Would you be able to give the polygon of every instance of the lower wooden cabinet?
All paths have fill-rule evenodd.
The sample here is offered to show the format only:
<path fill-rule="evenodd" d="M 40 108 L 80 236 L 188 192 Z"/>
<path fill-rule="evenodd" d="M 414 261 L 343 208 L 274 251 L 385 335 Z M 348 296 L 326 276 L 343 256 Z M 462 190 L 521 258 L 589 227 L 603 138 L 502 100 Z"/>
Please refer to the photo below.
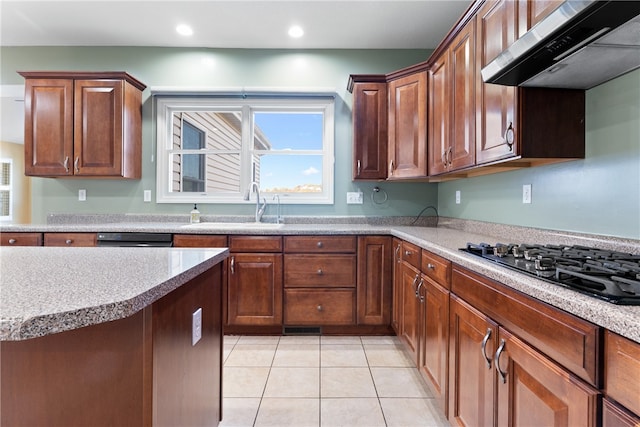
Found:
<path fill-rule="evenodd" d="M 96 233 L 44 233 L 44 246 L 79 247 L 92 247 L 97 245 L 97 237 Z"/>
<path fill-rule="evenodd" d="M 42 233 L 20 232 L 4 232 L 0 234 L 0 246 L 42 246 L 43 242 L 43 237 Z"/>
<path fill-rule="evenodd" d="M 227 326 L 270 326 L 281 327 L 283 322 L 283 271 L 282 236 L 263 236 L 253 235 L 249 236 L 233 235 L 228 238 L 230 254 L 227 265 Z"/>
<path fill-rule="evenodd" d="M 389 325 L 391 321 L 392 289 L 391 283 L 392 277 L 392 239 L 388 236 L 358 236 L 357 268 L 357 325 Z"/>
<path fill-rule="evenodd" d="M 284 323 L 290 325 L 352 325 L 356 322 L 355 315 L 355 289 L 285 289 L 284 314 Z"/>
<path fill-rule="evenodd" d="M 449 405 L 449 420 L 454 425 L 495 425 L 596 426 L 599 392 L 556 364 L 486 316 L 456 297 L 451 296 L 451 309 Z"/>
<path fill-rule="evenodd" d="M 602 427 L 636 427 L 640 425 L 640 417 L 632 413 L 606 398 L 603 401 Z M 637 392 L 634 396 L 638 396 Z"/>
<path fill-rule="evenodd" d="M 227 321 L 229 325 L 250 325 L 265 326 L 282 325 L 282 311 L 283 307 L 282 286 L 282 254 L 252 253 L 231 253 L 228 264 L 227 309 Z"/>
<path fill-rule="evenodd" d="M 605 394 L 608 398 L 617 402 L 631 412 L 634 413 L 636 418 L 640 418 L 640 344 L 639 344 L 607 330 L 605 334 L 604 387 Z"/>

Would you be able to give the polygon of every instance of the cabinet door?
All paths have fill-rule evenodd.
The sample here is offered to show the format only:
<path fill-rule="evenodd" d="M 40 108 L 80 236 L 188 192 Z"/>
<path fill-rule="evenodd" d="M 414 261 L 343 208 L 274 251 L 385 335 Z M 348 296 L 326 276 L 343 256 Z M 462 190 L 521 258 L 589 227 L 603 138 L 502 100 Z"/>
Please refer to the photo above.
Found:
<path fill-rule="evenodd" d="M 387 236 L 367 236 L 358 238 L 357 285 L 357 318 L 358 324 L 371 325 L 389 325 L 391 320 L 391 302 L 392 298 L 391 273 L 392 264 L 391 253 L 391 238 Z"/>
<path fill-rule="evenodd" d="M 123 80 L 75 80 L 75 102 L 74 156 L 74 175 L 89 176 L 121 176 L 122 172 L 123 148 Z"/>
<path fill-rule="evenodd" d="M 477 45 L 476 54 L 477 74 L 476 107 L 477 114 L 476 131 L 476 163 L 481 164 L 518 155 L 518 141 L 516 137 L 518 126 L 516 122 L 516 94 L 517 88 L 483 83 L 480 70 L 516 40 L 516 25 L 515 16 L 516 2 L 507 0 L 487 2 L 481 7 L 476 16 L 477 34 Z"/>
<path fill-rule="evenodd" d="M 423 275 L 423 284 L 420 290 L 420 299 L 422 306 L 421 335 L 419 357 L 419 369 L 429 384 L 435 399 L 446 414 L 447 401 L 449 322 L 449 291 L 443 288 L 430 279 Z"/>
<path fill-rule="evenodd" d="M 450 300 L 450 337 L 449 360 L 449 420 L 452 425 L 467 426 L 494 426 L 494 407 L 495 373 L 493 366 L 492 356 L 496 349 L 495 345 L 498 331 L 496 323 L 455 296 L 451 295 Z"/>
<path fill-rule="evenodd" d="M 393 238 L 393 256 L 392 277 L 393 288 L 392 293 L 393 297 L 392 308 L 392 326 L 397 336 L 401 336 L 402 324 L 402 256 L 401 258 L 402 241 L 397 238 Z"/>
<path fill-rule="evenodd" d="M 73 147 L 73 79 L 25 79 L 25 174 L 31 176 L 59 176 L 72 175 Z"/>
<path fill-rule="evenodd" d="M 475 165 L 475 95 L 476 76 L 475 61 L 475 20 L 471 20 L 454 39 L 450 48 L 450 67 L 451 71 L 450 86 L 450 97 L 453 102 L 451 113 L 451 132 L 449 153 L 447 159 L 451 171 Z"/>
<path fill-rule="evenodd" d="M 429 167 L 428 171 L 429 175 L 437 175 L 448 171 L 448 161 L 450 138 L 451 131 L 450 126 L 450 107 L 449 50 L 447 50 L 435 61 L 429 71 L 429 87 L 428 91 L 429 103 L 429 122 L 428 155 Z"/>
<path fill-rule="evenodd" d="M 235 253 L 231 255 L 228 264 L 228 289 L 227 293 L 228 303 L 228 325 L 282 325 L 282 317 L 283 284 L 282 275 L 282 254 Z"/>
<path fill-rule="evenodd" d="M 388 115 L 387 98 L 387 83 L 355 83 L 353 91 L 353 145 L 354 149 L 353 180 L 377 179 L 385 179 L 387 175 Z"/>
<path fill-rule="evenodd" d="M 498 399 L 498 425 L 505 426 L 533 425 L 538 426 L 596 426 L 599 395 L 598 391 L 559 367 L 544 356 L 504 329 L 500 328 L 500 343 L 495 357 L 496 369 L 498 373 L 497 395 Z"/>
<path fill-rule="evenodd" d="M 518 38 L 522 36 L 534 26 L 548 15 L 561 4 L 563 3 L 563 0 L 518 0 Z"/>
<path fill-rule="evenodd" d="M 402 322 L 401 337 L 406 344 L 412 356 L 412 359 L 417 366 L 418 363 L 419 325 L 420 302 L 416 295 L 417 286 L 420 280 L 420 272 L 416 268 L 403 261 L 402 266 Z"/>
<path fill-rule="evenodd" d="M 388 179 L 417 178 L 427 176 L 427 137 L 426 133 L 427 113 L 427 72 L 423 71 L 389 82 L 389 162 Z"/>

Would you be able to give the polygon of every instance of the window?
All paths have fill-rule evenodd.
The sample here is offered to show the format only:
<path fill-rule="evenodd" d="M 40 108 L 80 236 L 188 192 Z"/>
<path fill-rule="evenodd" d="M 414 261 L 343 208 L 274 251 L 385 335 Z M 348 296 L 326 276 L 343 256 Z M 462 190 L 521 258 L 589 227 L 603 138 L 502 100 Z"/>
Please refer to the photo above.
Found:
<path fill-rule="evenodd" d="M 334 126 L 333 122 L 334 100 L 332 96 L 306 96 L 238 98 L 197 97 L 189 98 L 157 97 L 157 185 L 158 203 L 245 203 L 244 194 L 252 182 L 258 183 L 262 195 L 279 195 L 281 203 L 298 204 L 333 204 Z"/>
<path fill-rule="evenodd" d="M 12 186 L 11 182 L 12 164 L 12 159 L 0 159 L 0 220 L 12 220 Z"/>

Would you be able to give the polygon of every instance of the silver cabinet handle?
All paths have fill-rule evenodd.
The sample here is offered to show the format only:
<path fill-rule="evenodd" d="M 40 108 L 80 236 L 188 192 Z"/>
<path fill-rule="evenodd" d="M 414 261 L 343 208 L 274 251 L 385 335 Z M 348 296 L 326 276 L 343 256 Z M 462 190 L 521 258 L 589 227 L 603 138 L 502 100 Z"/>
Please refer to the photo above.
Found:
<path fill-rule="evenodd" d="M 481 348 L 481 353 L 487 364 L 488 369 L 491 369 L 491 358 L 486 356 L 486 345 L 492 334 L 492 329 L 488 328 L 485 336 L 484 337 L 482 341 Z"/>
<path fill-rule="evenodd" d="M 357 160 L 357 176 L 360 176 L 361 172 L 361 161 L 359 160 Z"/>
<path fill-rule="evenodd" d="M 63 165 L 65 169 L 65 172 L 69 173 L 69 166 L 68 168 L 69 162 L 69 157 L 67 156 L 66 155 Z"/>
<path fill-rule="evenodd" d="M 503 138 L 506 143 L 511 151 L 513 149 L 514 137 L 514 130 L 511 122 L 510 121 L 505 131 Z"/>
<path fill-rule="evenodd" d="M 230 268 L 231 274 L 235 274 L 235 257 L 232 256 L 230 262 Z"/>
<path fill-rule="evenodd" d="M 389 176 L 393 176 L 394 163 L 392 159 L 389 164 Z"/>
<path fill-rule="evenodd" d="M 428 263 L 427 266 L 427 268 L 431 270 L 435 269 L 435 265 L 430 263 Z"/>
<path fill-rule="evenodd" d="M 502 384 L 506 384 L 506 379 L 507 373 L 501 370 L 500 365 L 500 357 L 503 351 L 506 344 L 506 340 L 502 339 L 498 348 L 495 354 L 495 363 L 496 369 L 498 372 L 502 380 Z"/>
<path fill-rule="evenodd" d="M 65 242 L 66 245 L 71 245 L 73 242 L 74 241 L 70 239 L 66 239 Z"/>
<path fill-rule="evenodd" d="M 420 290 L 424 283 L 424 279 L 423 281 L 422 277 L 417 287 L 416 293 L 416 297 L 419 299 L 420 303 L 424 303 L 425 299 L 425 298 L 420 292 Z"/>
<path fill-rule="evenodd" d="M 74 162 L 74 169 L 76 173 L 79 172 L 79 157 L 76 157 L 75 161 Z"/>
<path fill-rule="evenodd" d="M 8 243 L 12 245 L 18 242 L 17 241 L 17 240 L 12 238 L 8 240 Z"/>
<path fill-rule="evenodd" d="M 417 283 L 420 276 L 420 275 L 421 274 L 417 273 L 413 280 L 412 285 L 412 289 L 413 289 L 415 294 L 417 295 Z"/>
<path fill-rule="evenodd" d="M 411 256 L 412 254 L 412 252 L 408 250 L 405 251 L 405 256 Z"/>
<path fill-rule="evenodd" d="M 320 312 L 324 311 L 323 310 L 323 309 L 322 305 L 318 305 L 317 307 L 317 311 Z"/>
<path fill-rule="evenodd" d="M 400 253 L 401 245 L 402 244 L 398 244 L 395 251 L 396 261 L 398 263 L 402 262 L 401 261 Z"/>
<path fill-rule="evenodd" d="M 320 267 L 318 270 L 317 268 L 317 273 L 318 275 L 322 275 L 323 273 L 323 271 Z"/>
<path fill-rule="evenodd" d="M 319 241 L 316 246 L 319 248 L 322 248 L 323 246 L 323 242 Z"/>
<path fill-rule="evenodd" d="M 442 163 L 446 168 L 447 162 L 447 157 L 446 159 L 447 151 L 444 151 L 441 156 Z"/>
<path fill-rule="evenodd" d="M 448 154 L 448 159 L 447 166 L 450 167 L 452 163 L 452 159 L 453 155 L 452 151 L 452 147 L 450 146 L 447 152 Z"/>

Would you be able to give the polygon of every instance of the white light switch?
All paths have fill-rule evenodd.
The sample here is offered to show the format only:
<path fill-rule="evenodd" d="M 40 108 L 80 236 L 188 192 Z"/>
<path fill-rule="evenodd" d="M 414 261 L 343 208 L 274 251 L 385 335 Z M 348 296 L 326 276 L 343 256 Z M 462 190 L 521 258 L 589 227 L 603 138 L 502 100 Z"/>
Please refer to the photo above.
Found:
<path fill-rule="evenodd" d="M 79 189 L 78 192 L 78 200 L 81 201 L 86 201 L 86 189 Z"/>
<path fill-rule="evenodd" d="M 456 204 L 460 204 L 461 202 L 461 191 L 459 190 L 458 189 L 455 193 L 455 202 Z"/>
<path fill-rule="evenodd" d="M 143 201 L 146 202 L 151 202 L 151 190 L 144 190 L 143 195 Z"/>
<path fill-rule="evenodd" d="M 361 192 L 347 192 L 347 204 L 363 204 L 363 193 Z"/>
<path fill-rule="evenodd" d="M 192 315 L 192 346 L 195 346 L 202 337 L 202 308 L 198 308 Z"/>

